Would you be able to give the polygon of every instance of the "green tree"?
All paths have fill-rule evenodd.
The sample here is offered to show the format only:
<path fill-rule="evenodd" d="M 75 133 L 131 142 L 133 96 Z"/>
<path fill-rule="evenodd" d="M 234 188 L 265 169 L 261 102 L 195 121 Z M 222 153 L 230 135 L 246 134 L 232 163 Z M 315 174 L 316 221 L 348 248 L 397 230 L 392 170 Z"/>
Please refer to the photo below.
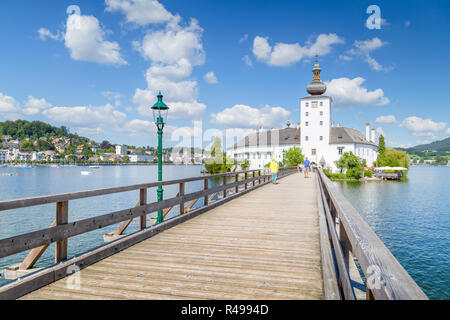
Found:
<path fill-rule="evenodd" d="M 384 156 L 378 162 L 378 166 L 382 167 L 386 166 L 393 167 L 403 167 L 408 169 L 408 171 L 410 167 L 409 164 L 409 158 L 406 152 L 389 148 L 386 148 Z"/>
<path fill-rule="evenodd" d="M 238 162 L 234 159 L 228 158 L 226 156 L 222 151 L 222 146 L 220 137 L 216 137 L 211 147 L 211 157 L 205 164 L 205 168 L 209 173 L 214 174 L 229 172 L 232 166 Z"/>
<path fill-rule="evenodd" d="M 351 152 L 345 152 L 340 158 L 339 160 L 335 161 L 336 166 L 339 168 L 341 173 L 345 170 L 346 170 L 346 175 L 348 178 L 357 179 L 361 178 L 362 173 L 364 164 L 362 159 L 358 157 Z"/>
<path fill-rule="evenodd" d="M 32 142 L 26 140 L 21 143 L 20 148 L 26 150 L 34 150 L 34 147 Z"/>
<path fill-rule="evenodd" d="M 294 167 L 296 167 L 299 163 L 303 163 L 304 161 L 304 156 L 300 148 L 295 146 L 291 148 L 285 153 L 285 157 L 287 166 Z"/>
<path fill-rule="evenodd" d="M 380 163 L 383 162 L 384 158 L 386 154 L 386 149 L 384 136 L 382 135 L 380 135 L 379 138 L 378 153 L 377 162 L 377 166 L 381 166 Z"/>
<path fill-rule="evenodd" d="M 130 161 L 129 156 L 126 155 L 122 157 L 122 162 L 127 163 L 131 162 Z"/>

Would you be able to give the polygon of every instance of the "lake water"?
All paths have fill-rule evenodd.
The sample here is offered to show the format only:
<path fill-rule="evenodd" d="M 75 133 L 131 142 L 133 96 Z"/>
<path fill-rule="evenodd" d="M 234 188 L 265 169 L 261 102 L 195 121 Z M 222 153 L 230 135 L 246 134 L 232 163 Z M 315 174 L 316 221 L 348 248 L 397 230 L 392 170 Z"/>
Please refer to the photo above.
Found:
<path fill-rule="evenodd" d="M 418 284 L 431 299 L 450 299 L 450 293 L 450 200 L 449 196 L 450 167 L 412 167 L 409 173 L 407 182 L 334 182 Z M 157 166 L 131 166 L 105 166 L 99 169 L 89 169 L 85 167 L 62 167 L 58 168 L 40 167 L 30 169 L 10 168 L 0 168 L 0 200 L 20 198 L 150 182 L 157 180 Z M 0 239 L 49 227 L 55 218 L 55 204 L 39 206 L 0 212 Z M 69 206 L 69 221 L 74 221 L 133 207 L 139 198 L 139 190 L 136 191 L 70 201 Z M 68 256 L 72 257 L 104 244 L 102 236 L 118 227 L 115 225 L 70 238 L 68 242 Z M 200 171 L 203 166 L 174 166 L 164 167 L 164 180 L 201 176 Z M 51 245 L 37 263 L 37 267 L 50 266 L 54 261 L 54 245 Z M 23 252 L 0 260 L 0 271 L 6 266 L 21 262 L 28 252 Z M 186 193 L 201 190 L 204 181 L 198 181 L 185 184 Z M 164 187 L 164 198 L 174 197 L 178 191 L 178 185 Z M 148 190 L 148 202 L 156 201 L 156 187 Z M 130 233 L 138 230 L 137 218 L 125 232 Z M 85 169 L 95 173 L 87 176 L 80 175 Z M 178 208 L 174 208 L 167 218 L 178 214 Z M 210 181 L 211 186 L 219 185 L 221 180 Z M 14 176 L 5 176 L 1 173 L 12 173 Z M 2 276 L 0 285 L 7 283 Z M 203 205 L 200 200 L 196 206 Z"/>
<path fill-rule="evenodd" d="M 79 166 L 69 166 L 57 168 L 44 167 L 26 168 L 0 168 L 0 200 L 5 200 L 86 190 L 151 182 L 157 181 L 157 165 L 146 166 L 128 165 L 126 166 L 104 166 L 99 169 L 95 169 Z M 41 229 L 48 228 L 55 218 L 55 204 L 51 204 L 13 210 L 0 211 L 0 239 L 9 237 Z M 69 202 L 69 222 L 74 221 L 133 207 L 139 199 L 139 190 L 128 192 L 76 200 Z M 108 227 L 70 238 L 68 242 L 68 256 L 73 257 L 103 244 L 103 234 L 115 230 L 119 224 Z M 163 171 L 163 179 L 168 180 L 199 176 L 203 175 L 199 171 L 204 167 L 197 165 L 167 165 Z M 7 266 L 21 262 L 28 252 L 24 252 L 0 259 L 0 271 Z M 42 267 L 52 265 L 54 258 L 54 243 L 46 251 L 35 266 Z M 203 186 L 203 180 L 185 183 L 185 193 L 201 190 Z M 178 192 L 178 185 L 164 186 L 164 198 L 174 197 Z M 156 188 L 149 188 L 148 193 L 148 202 L 156 202 Z M 138 230 L 138 219 L 135 219 L 127 229 L 125 233 L 131 233 Z M 167 219 L 178 214 L 179 210 L 176 206 L 166 217 Z M 222 182 L 217 179 L 209 183 L 212 188 Z M 81 175 L 81 171 L 93 171 L 92 175 Z M 0 286 L 8 282 L 1 276 Z M 199 200 L 195 207 L 201 206 L 203 202 Z M 5 173 L 11 173 L 13 176 L 6 176 Z M 156 216 L 155 212 L 148 217 Z"/>
<path fill-rule="evenodd" d="M 364 183 L 339 181 L 334 182 L 379 237 L 430 299 L 450 299 L 450 176 L 450 167 L 434 167 L 414 166 L 409 170 L 407 182 L 370 182 Z"/>

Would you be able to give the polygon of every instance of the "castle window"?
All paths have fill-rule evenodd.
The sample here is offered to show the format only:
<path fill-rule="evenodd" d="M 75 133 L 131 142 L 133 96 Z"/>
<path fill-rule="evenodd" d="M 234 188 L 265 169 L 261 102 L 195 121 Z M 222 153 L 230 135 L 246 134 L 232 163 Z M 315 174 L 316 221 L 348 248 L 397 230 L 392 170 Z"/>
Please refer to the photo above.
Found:
<path fill-rule="evenodd" d="M 317 101 L 313 101 L 312 103 L 311 101 L 311 107 L 313 108 L 317 108 L 318 106 L 318 102 Z"/>
<path fill-rule="evenodd" d="M 323 141 L 323 136 L 320 136 L 320 141 Z"/>
<path fill-rule="evenodd" d="M 323 106 L 323 102 L 320 102 L 320 106 Z"/>
<path fill-rule="evenodd" d="M 320 125 L 322 126 L 323 125 L 323 121 L 320 121 Z"/>
<path fill-rule="evenodd" d="M 338 154 L 341 155 L 343 154 L 344 147 L 338 147 Z"/>
<path fill-rule="evenodd" d="M 309 105 L 308 101 L 307 103 L 306 101 L 305 106 L 308 107 Z"/>
<path fill-rule="evenodd" d="M 305 115 L 307 118 L 309 116 L 309 112 L 306 112 Z"/>
<path fill-rule="evenodd" d="M 320 111 L 320 116 L 323 116 L 323 111 Z"/>
<path fill-rule="evenodd" d="M 305 141 L 308 141 L 308 136 L 305 136 Z"/>
<path fill-rule="evenodd" d="M 305 126 L 308 126 L 309 124 L 309 122 L 305 122 Z"/>
<path fill-rule="evenodd" d="M 312 149 L 311 152 L 312 156 L 315 156 L 316 154 L 316 149 Z"/>

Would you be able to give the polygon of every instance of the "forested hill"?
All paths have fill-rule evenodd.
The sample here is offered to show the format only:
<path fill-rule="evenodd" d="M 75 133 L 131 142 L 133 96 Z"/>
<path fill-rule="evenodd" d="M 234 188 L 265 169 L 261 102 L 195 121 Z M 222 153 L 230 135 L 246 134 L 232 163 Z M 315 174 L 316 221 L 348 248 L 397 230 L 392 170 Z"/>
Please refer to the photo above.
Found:
<path fill-rule="evenodd" d="M 437 141 L 432 142 L 432 143 L 420 145 L 413 147 L 413 149 L 422 150 L 426 150 L 445 151 L 450 151 L 450 137 L 447 138 L 443 140 Z"/>
<path fill-rule="evenodd" d="M 426 151 L 427 151 L 450 152 L 450 137 L 447 138 L 439 141 L 435 141 L 431 143 L 419 145 L 409 148 L 401 149 L 411 154 L 413 154 L 417 152 Z"/>
<path fill-rule="evenodd" d="M 20 139 L 31 138 L 36 140 L 42 137 L 64 137 L 75 138 L 73 137 L 84 138 L 78 136 L 77 134 L 71 134 L 67 127 L 63 126 L 59 127 L 55 127 L 47 123 L 40 121 L 34 121 L 30 122 L 25 120 L 17 120 L 15 121 L 10 121 L 0 122 L 0 138 L 4 135 L 10 135 L 14 139 Z M 90 139 L 85 138 L 86 140 Z"/>

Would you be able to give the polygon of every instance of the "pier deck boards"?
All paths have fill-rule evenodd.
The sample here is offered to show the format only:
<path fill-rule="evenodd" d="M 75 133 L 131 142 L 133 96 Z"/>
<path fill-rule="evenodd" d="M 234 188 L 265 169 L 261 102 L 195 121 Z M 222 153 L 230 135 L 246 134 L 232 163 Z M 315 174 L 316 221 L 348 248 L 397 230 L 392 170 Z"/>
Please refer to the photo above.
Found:
<path fill-rule="evenodd" d="M 316 181 L 314 177 L 307 179 L 297 173 L 281 179 L 278 185 L 269 184 L 178 225 L 84 269 L 79 273 L 80 287 L 69 276 L 22 297 L 22 299 L 324 299 L 320 254 Z"/>

